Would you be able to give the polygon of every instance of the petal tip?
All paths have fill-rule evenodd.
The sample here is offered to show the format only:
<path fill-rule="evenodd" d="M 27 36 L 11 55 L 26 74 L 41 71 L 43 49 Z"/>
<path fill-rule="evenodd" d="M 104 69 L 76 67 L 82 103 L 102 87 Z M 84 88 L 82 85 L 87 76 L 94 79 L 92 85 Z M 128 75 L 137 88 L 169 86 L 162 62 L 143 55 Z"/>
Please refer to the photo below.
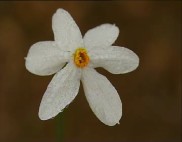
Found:
<path fill-rule="evenodd" d="M 38 115 L 41 121 L 42 120 L 47 120 L 47 118 L 43 115 L 39 112 L 41 111 L 39 111 Z"/>
<path fill-rule="evenodd" d="M 119 121 L 117 122 L 113 122 L 103 123 L 106 125 L 111 126 L 115 126 L 117 123 L 119 126 L 120 122 Z"/>
<path fill-rule="evenodd" d="M 53 117 L 55 116 L 51 116 L 51 115 L 47 113 L 45 109 L 44 110 L 41 108 L 39 108 L 38 117 L 39 115 L 40 120 L 47 120 L 52 118 Z"/>
<path fill-rule="evenodd" d="M 49 117 L 51 116 L 47 114 L 49 113 L 47 113 L 45 108 L 44 110 L 43 108 L 40 104 L 38 115 L 41 121 L 42 120 L 47 120 L 53 117 Z"/>
<path fill-rule="evenodd" d="M 56 13 L 59 12 L 68 12 L 66 10 L 62 8 L 58 8 L 56 11 Z"/>

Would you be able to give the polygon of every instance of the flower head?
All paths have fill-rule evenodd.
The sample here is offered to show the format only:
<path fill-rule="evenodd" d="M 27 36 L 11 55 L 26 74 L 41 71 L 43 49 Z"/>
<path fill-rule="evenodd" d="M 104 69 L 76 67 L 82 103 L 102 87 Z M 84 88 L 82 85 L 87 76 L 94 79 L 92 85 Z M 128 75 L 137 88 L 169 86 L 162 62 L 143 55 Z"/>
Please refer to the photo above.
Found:
<path fill-rule="evenodd" d="M 77 25 L 68 12 L 62 9 L 58 9 L 56 13 L 53 16 L 52 21 L 52 25 L 55 41 L 46 41 L 35 43 L 29 50 L 26 60 L 26 67 L 31 73 L 42 76 L 55 74 L 46 91 L 42 99 L 39 110 L 39 116 L 41 120 L 46 120 L 55 116 L 65 108 L 69 104 L 72 102 L 78 93 L 80 85 L 80 81 L 82 81 L 85 94 L 89 104 L 92 110 L 100 121 L 107 125 L 112 126 L 118 123 L 122 115 L 122 104 L 119 96 L 116 90 L 107 78 L 97 72 L 94 68 L 98 67 L 102 67 L 110 72 L 110 73 L 117 74 L 127 73 L 136 69 L 139 63 L 139 57 L 133 52 L 126 48 L 112 45 L 118 37 L 119 31 L 117 26 L 110 24 L 104 24 L 92 29 L 87 32 L 83 38 Z"/>
<path fill-rule="evenodd" d="M 82 68 L 87 66 L 89 62 L 89 60 L 90 60 L 86 50 L 85 48 L 77 48 L 74 54 L 74 62 L 76 66 Z"/>

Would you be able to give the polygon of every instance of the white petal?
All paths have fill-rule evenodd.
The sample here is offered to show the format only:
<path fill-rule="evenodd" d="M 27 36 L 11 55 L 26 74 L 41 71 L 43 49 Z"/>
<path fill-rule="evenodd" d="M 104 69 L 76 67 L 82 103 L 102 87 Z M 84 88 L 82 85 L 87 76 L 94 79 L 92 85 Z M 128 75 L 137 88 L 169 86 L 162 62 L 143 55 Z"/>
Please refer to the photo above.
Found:
<path fill-rule="evenodd" d="M 65 65 L 66 61 L 68 61 L 69 57 L 70 56 L 68 52 L 64 52 L 59 49 L 55 43 L 56 42 L 50 41 L 46 41 L 44 42 L 40 42 L 33 44 L 29 50 L 27 57 L 24 59 L 26 59 L 26 63 L 25 63 L 27 70 L 29 70 L 31 73 L 39 75 L 50 75 L 55 73 L 59 70 Z"/>
<path fill-rule="evenodd" d="M 39 110 L 39 116 L 41 120 L 46 120 L 51 118 L 55 116 L 60 112 L 68 105 L 71 103 L 78 93 L 80 84 L 80 74 L 81 76 L 80 70 L 76 69 L 72 63 L 68 63 L 65 68 L 64 68 L 55 75 L 49 85 L 42 99 Z"/>
<path fill-rule="evenodd" d="M 81 33 L 78 26 L 77 25 L 69 13 L 63 9 L 58 9 L 54 15 L 53 14 L 52 22 L 52 26 L 54 34 L 55 40 L 58 44 L 62 50 L 67 51 L 72 51 L 79 47 L 83 47 L 83 42 Z"/>
<path fill-rule="evenodd" d="M 119 122 L 120 118 L 121 120 L 122 112 L 122 104 L 119 96 L 116 90 L 109 81 L 106 77 L 96 72 L 94 69 L 88 68 L 83 71 L 82 82 L 83 82 L 83 86 L 85 93 L 87 99 L 92 110 L 101 122 L 102 122 L 107 125 L 112 126 Z"/>
<path fill-rule="evenodd" d="M 112 47 L 108 47 L 100 49 L 95 49 L 89 52 L 90 60 L 91 58 L 91 63 L 92 63 L 94 67 L 102 67 L 109 71 L 110 72 L 114 74 L 119 74 L 126 73 L 130 72 L 134 70 L 138 67 L 139 63 L 139 59 L 137 55 L 132 51 L 126 48 L 122 47 L 114 46 L 110 46 Z"/>
<path fill-rule="evenodd" d="M 117 26 L 109 24 L 103 24 L 101 25 L 96 27 L 88 31 L 87 32 L 84 37 L 84 43 L 86 48 L 89 49 L 96 47 L 98 48 L 101 47 L 105 46 L 109 46 L 114 43 L 117 38 L 119 34 L 119 30 Z"/>

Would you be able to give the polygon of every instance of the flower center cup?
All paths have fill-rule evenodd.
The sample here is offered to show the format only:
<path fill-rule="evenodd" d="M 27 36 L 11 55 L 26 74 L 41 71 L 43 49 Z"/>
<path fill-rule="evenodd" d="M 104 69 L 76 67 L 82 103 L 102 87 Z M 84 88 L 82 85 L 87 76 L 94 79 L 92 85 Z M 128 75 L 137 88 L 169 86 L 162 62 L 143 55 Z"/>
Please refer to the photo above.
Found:
<path fill-rule="evenodd" d="M 74 62 L 76 66 L 82 68 L 88 65 L 90 59 L 89 58 L 88 53 L 87 55 L 87 50 L 84 48 L 77 48 L 74 54 Z"/>

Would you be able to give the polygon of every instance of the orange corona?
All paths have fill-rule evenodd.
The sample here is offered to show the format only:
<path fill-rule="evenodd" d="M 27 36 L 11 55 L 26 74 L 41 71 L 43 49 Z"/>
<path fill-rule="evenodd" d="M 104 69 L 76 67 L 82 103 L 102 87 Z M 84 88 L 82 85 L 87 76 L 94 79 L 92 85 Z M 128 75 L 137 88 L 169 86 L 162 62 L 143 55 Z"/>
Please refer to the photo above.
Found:
<path fill-rule="evenodd" d="M 87 50 L 84 48 L 77 48 L 74 54 L 74 62 L 76 66 L 82 68 L 88 65 L 90 59 L 87 53 Z"/>

